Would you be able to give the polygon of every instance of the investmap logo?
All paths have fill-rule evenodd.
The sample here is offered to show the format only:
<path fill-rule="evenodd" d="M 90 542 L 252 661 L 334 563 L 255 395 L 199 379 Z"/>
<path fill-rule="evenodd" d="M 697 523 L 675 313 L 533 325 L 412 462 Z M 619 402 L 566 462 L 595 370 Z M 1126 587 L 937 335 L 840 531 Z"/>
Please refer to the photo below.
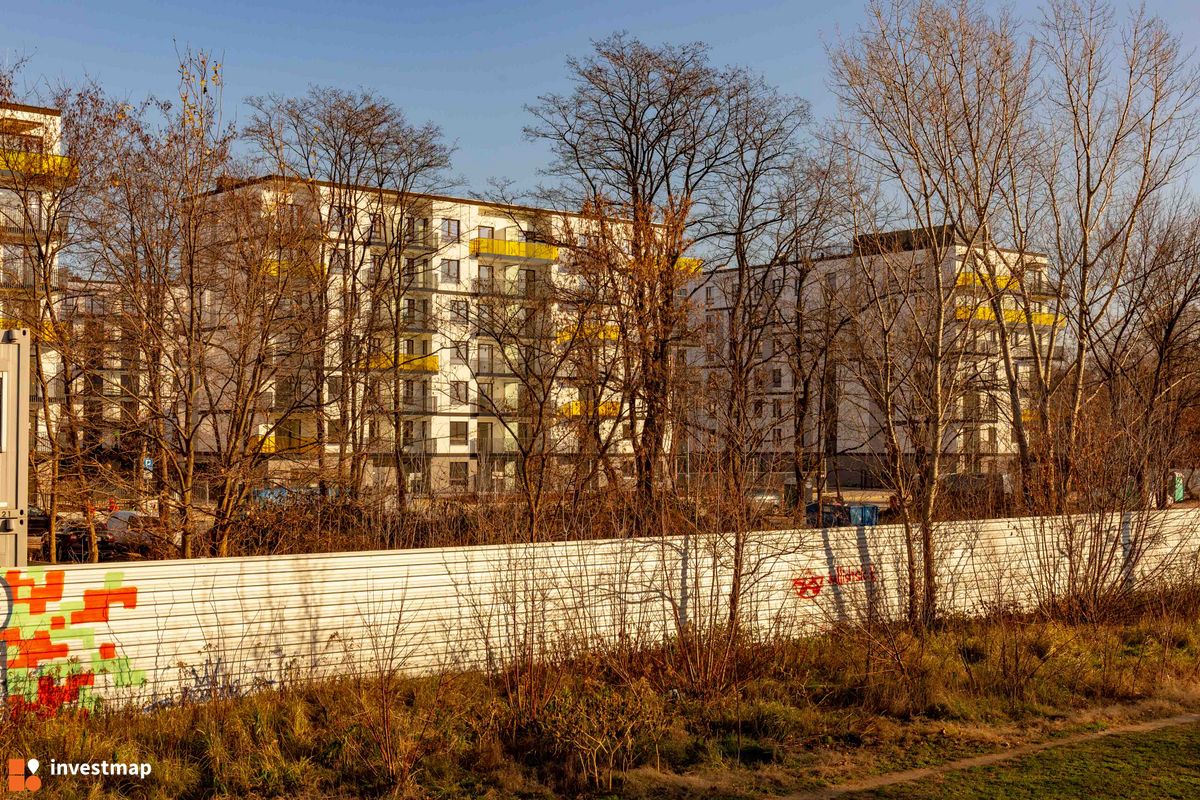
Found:
<path fill-rule="evenodd" d="M 122 776 L 134 777 L 144 780 L 152 773 L 152 766 L 148 763 L 128 763 L 98 762 L 86 763 L 58 762 L 52 759 L 46 771 L 50 776 L 59 777 L 82 776 L 87 777 Z M 37 773 L 41 765 L 38 759 L 34 758 L 29 759 L 7 759 L 8 766 L 7 785 L 8 792 L 37 792 L 42 786 L 42 781 Z"/>
<path fill-rule="evenodd" d="M 42 787 L 41 778 L 36 774 L 40 765 L 38 759 L 16 759 L 8 759 L 7 780 L 7 787 L 9 792 L 36 792 Z"/>

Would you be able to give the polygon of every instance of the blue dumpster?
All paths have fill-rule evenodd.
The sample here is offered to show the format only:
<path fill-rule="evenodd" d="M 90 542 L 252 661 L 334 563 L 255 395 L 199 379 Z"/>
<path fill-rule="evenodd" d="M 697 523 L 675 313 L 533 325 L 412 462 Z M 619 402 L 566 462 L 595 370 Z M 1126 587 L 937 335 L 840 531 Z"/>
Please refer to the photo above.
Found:
<path fill-rule="evenodd" d="M 877 506 L 872 504 L 849 504 L 850 524 L 854 526 L 874 526 L 878 524 L 878 516 L 879 510 Z"/>

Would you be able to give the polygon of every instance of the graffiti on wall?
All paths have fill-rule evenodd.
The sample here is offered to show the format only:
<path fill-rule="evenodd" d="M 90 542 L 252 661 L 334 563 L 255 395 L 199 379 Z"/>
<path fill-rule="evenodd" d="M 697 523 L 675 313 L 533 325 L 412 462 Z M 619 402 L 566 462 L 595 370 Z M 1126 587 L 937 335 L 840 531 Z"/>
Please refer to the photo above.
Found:
<path fill-rule="evenodd" d="M 873 565 L 869 565 L 865 568 L 848 568 L 837 566 L 830 574 L 819 574 L 809 570 L 803 575 L 792 580 L 793 590 L 800 599 L 813 599 L 820 595 L 825 585 L 838 586 L 854 583 L 874 583 L 876 579 L 876 572 Z"/>
<path fill-rule="evenodd" d="M 11 714 L 32 713 L 49 717 L 67 703 L 89 710 L 95 708 L 99 697 L 93 692 L 98 676 L 108 676 L 115 687 L 134 687 L 146 683 L 145 671 L 133 669 L 127 656 L 121 656 L 103 624 L 108 622 L 114 608 L 134 609 L 137 603 L 137 587 L 123 585 L 124 573 L 118 570 L 106 573 L 101 587 L 84 589 L 79 599 L 64 599 L 65 573 L 62 569 L 8 570 L 3 579 L 8 611 L 1 638 L 4 688 Z"/>

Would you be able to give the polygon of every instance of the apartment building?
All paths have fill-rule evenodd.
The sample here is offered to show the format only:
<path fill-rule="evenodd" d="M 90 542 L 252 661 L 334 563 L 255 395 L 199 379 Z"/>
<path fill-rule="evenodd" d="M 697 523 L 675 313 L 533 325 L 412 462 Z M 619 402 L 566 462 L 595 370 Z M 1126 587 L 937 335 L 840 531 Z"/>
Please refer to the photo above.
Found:
<path fill-rule="evenodd" d="M 775 267 L 754 284 L 771 297 L 763 305 L 765 330 L 756 362 L 751 419 L 763 482 L 791 483 L 793 459 L 824 476 L 827 484 L 851 487 L 880 485 L 890 426 L 906 456 L 927 445 L 916 433 L 929 406 L 924 398 L 912 397 L 914 382 L 882 375 L 920 369 L 937 313 L 942 318 L 943 440 L 935 445 L 945 454 L 948 472 L 1004 472 L 1016 454 L 1008 379 L 1000 341 L 1003 328 L 1020 393 L 1027 400 L 1035 354 L 1053 369 L 1063 361 L 1061 309 L 1046 277 L 1046 256 L 962 243 L 945 227 L 932 232 L 907 230 L 860 236 L 845 251 L 820 253 L 800 264 Z M 709 330 L 720 330 L 730 310 L 733 270 L 718 269 L 704 292 L 703 313 Z M 796 418 L 800 394 L 805 395 L 807 412 Z M 881 398 L 890 391 L 895 405 L 883 409 Z M 882 339 L 886 334 L 890 363 L 885 364 Z M 805 329 L 798 334 L 797 319 L 803 314 Z"/>
<path fill-rule="evenodd" d="M 566 290 L 578 283 L 561 242 L 568 217 L 542 209 L 445 196 L 403 196 L 368 188 L 327 185 L 274 177 L 220 186 L 216 194 L 254 196 L 287 227 L 264 252 L 264 271 L 279 281 L 280 302 L 290 313 L 273 317 L 276 366 L 254 432 L 270 459 L 264 484 L 302 486 L 340 473 L 367 488 L 386 488 L 401 477 L 412 494 L 505 490 L 517 485 L 521 460 L 538 454 L 567 462 L 602 450 L 616 461 L 628 457 L 628 423 L 616 383 L 600 381 L 588 365 L 616 343 L 613 325 L 580 320 Z M 557 355 L 569 340 L 575 356 L 563 360 Z M 208 302 L 221 305 L 220 290 Z"/>

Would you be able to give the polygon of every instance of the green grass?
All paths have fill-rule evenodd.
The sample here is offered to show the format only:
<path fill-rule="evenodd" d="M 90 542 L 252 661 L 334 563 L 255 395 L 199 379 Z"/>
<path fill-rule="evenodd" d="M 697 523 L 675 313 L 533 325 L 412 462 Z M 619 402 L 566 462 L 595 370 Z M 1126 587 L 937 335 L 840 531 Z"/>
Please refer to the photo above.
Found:
<path fill-rule="evenodd" d="M 1147 733 L 1116 735 L 1086 743 L 1064 746 L 1021 757 L 999 765 L 964 770 L 939 777 L 847 796 L 854 798 L 887 798 L 895 800 L 953 800 L 957 798 L 1003 799 L 1036 798 L 1040 800 L 1143 798 L 1200 798 L 1200 723 Z"/>

